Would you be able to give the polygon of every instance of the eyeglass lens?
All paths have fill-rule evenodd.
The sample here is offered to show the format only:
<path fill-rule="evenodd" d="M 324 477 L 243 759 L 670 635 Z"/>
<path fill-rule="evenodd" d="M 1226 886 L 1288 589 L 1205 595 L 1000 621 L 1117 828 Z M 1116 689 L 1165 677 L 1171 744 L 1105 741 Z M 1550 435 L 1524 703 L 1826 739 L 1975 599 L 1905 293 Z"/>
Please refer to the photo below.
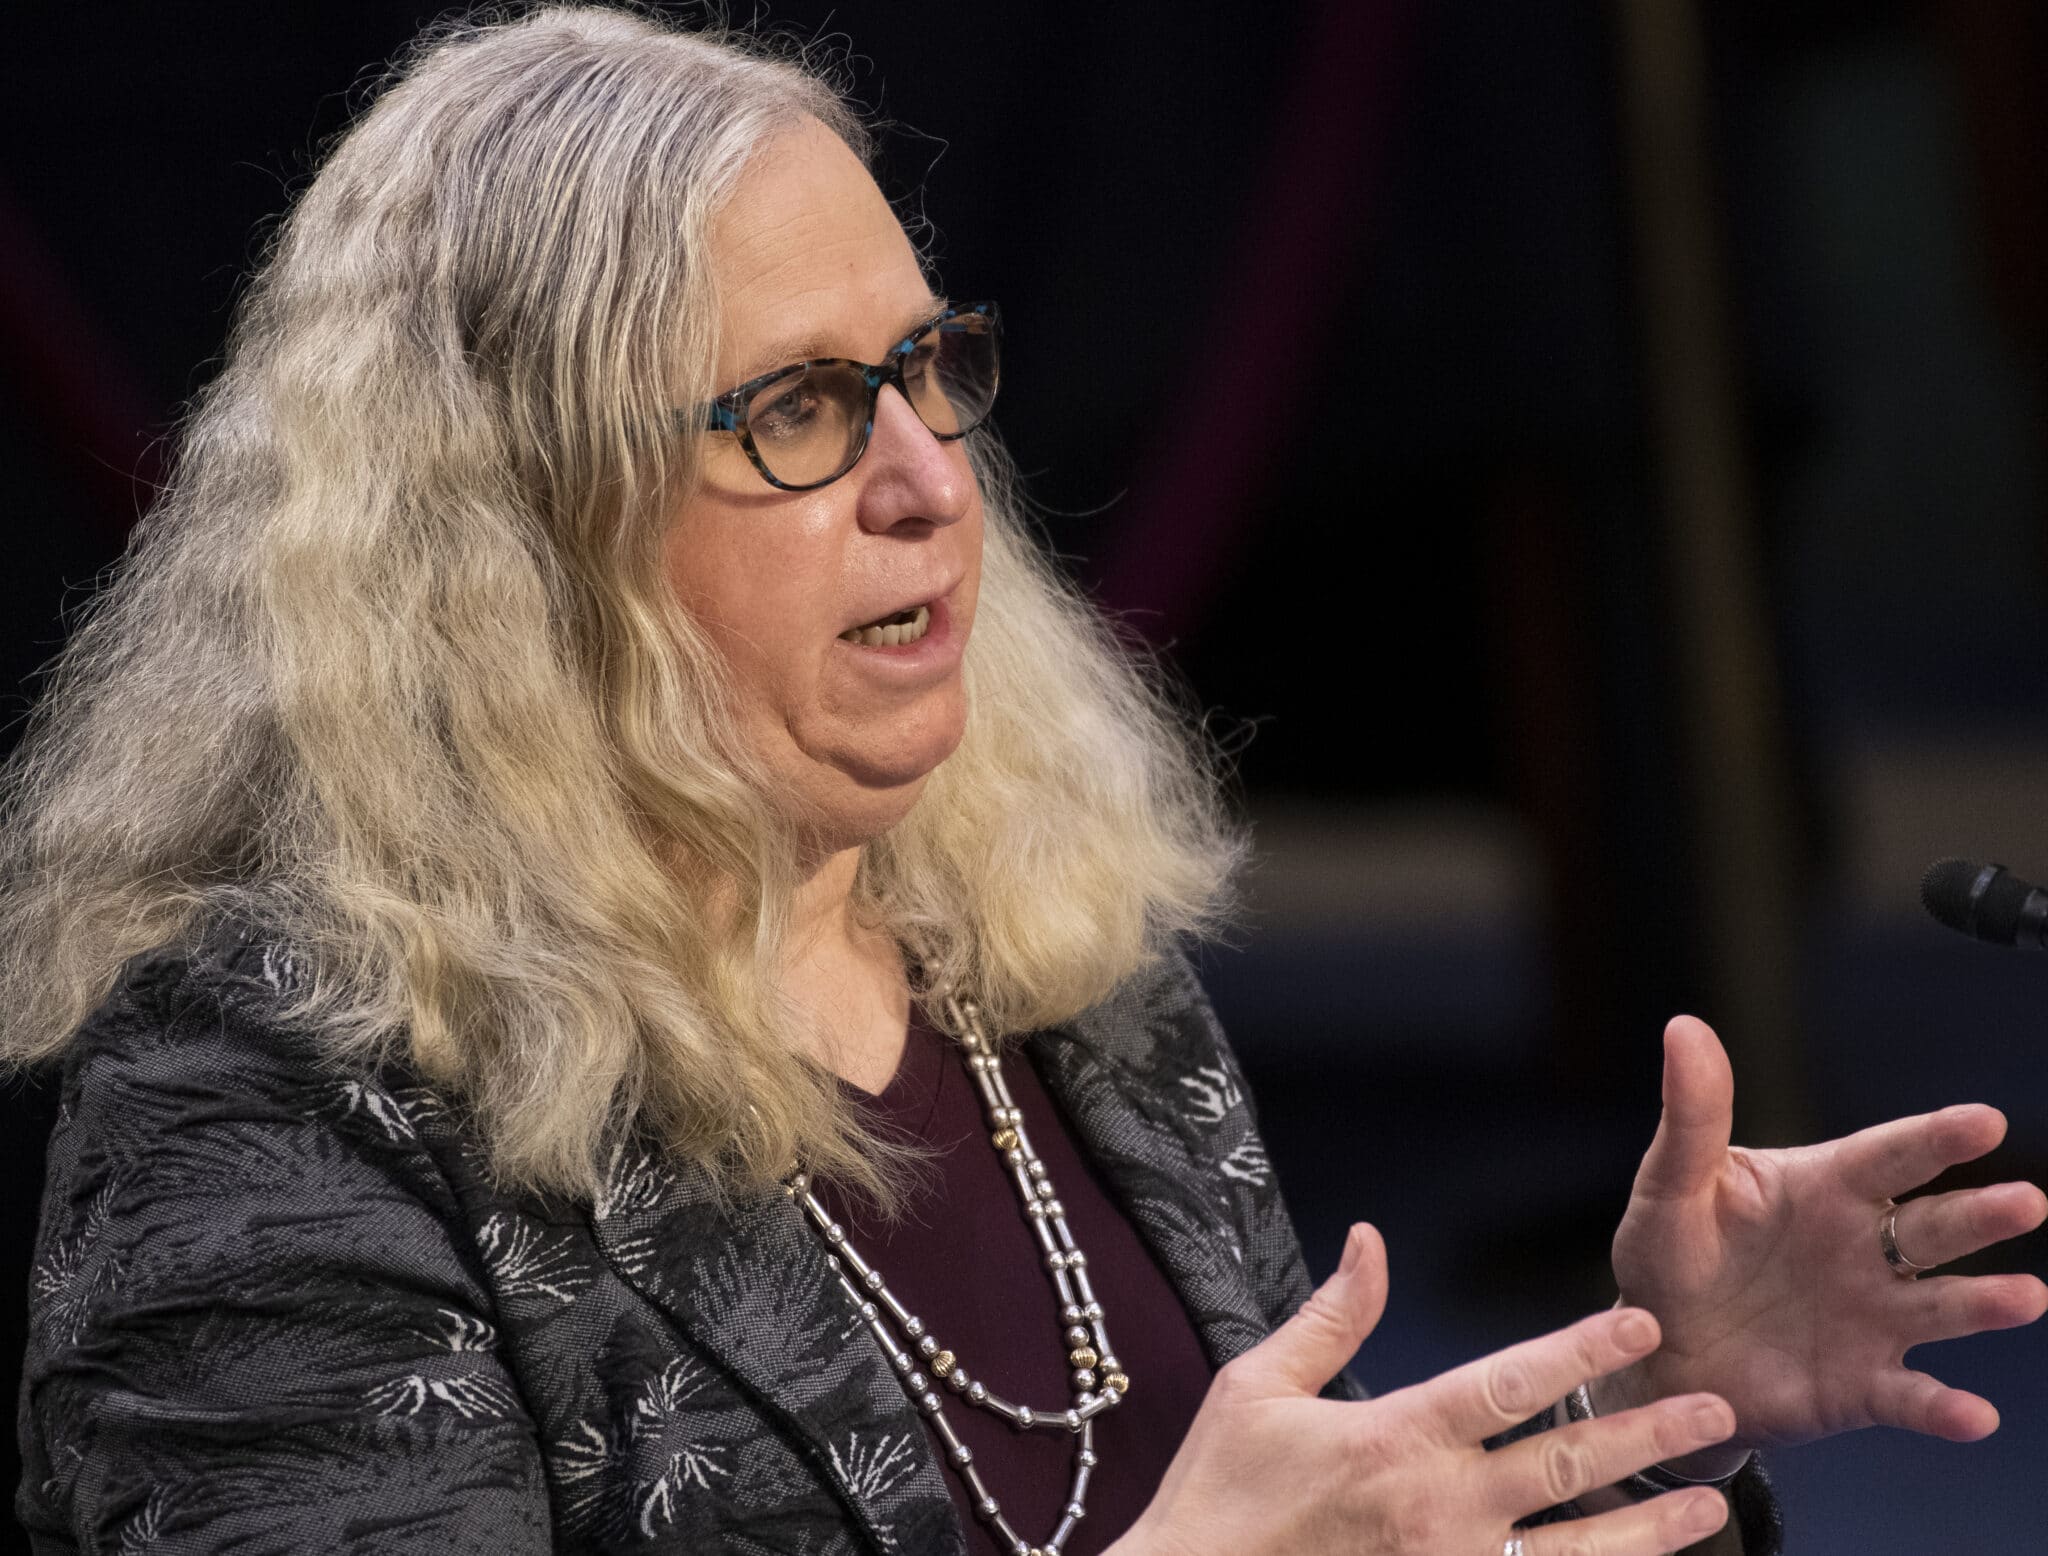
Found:
<path fill-rule="evenodd" d="M 845 472 L 857 458 L 866 438 L 870 401 L 865 375 L 856 364 L 831 362 L 810 364 L 760 389 L 746 406 L 744 419 L 757 457 L 777 481 L 793 487 L 816 485 Z M 963 314 L 932 329 L 918 340 L 902 361 L 905 396 L 927 428 L 940 439 L 958 438 L 979 425 L 991 408 L 997 384 L 996 336 L 990 320 L 980 315 Z"/>

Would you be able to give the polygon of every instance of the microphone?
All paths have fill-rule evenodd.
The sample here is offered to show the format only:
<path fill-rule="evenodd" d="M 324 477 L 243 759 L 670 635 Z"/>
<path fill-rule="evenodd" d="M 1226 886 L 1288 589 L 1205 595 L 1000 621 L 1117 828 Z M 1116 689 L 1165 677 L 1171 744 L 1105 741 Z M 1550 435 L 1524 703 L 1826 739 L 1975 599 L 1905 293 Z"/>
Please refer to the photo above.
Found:
<path fill-rule="evenodd" d="M 1923 877 L 1919 894 L 1924 908 L 1937 921 L 1970 937 L 2000 946 L 2048 949 L 2048 892 L 2011 874 L 2003 866 L 1950 858 L 1932 864 Z"/>

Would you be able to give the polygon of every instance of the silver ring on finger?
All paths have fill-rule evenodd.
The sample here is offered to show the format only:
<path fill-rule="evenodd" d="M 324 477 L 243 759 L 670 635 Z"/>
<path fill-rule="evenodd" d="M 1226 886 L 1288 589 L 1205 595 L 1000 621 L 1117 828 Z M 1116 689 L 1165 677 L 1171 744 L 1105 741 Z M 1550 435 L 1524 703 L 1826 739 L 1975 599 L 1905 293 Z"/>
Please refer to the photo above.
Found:
<path fill-rule="evenodd" d="M 1884 1259 L 1894 1275 L 1903 1280 L 1913 1280 L 1937 1266 L 1917 1264 L 1905 1256 L 1898 1245 L 1896 1234 L 1896 1222 L 1900 1206 L 1887 1200 L 1879 1225 L 1879 1238 Z"/>

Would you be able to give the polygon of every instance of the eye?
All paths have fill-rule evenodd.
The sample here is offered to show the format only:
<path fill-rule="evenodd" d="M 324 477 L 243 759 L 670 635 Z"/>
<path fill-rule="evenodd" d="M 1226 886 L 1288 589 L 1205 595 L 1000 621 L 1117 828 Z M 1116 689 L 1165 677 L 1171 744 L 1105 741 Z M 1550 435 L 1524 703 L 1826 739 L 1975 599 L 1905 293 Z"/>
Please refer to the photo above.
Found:
<path fill-rule="evenodd" d="M 940 351 L 940 346 L 936 336 L 930 336 L 918 343 L 904 358 L 903 375 L 906 382 L 912 384 L 922 384 L 930 375 Z"/>
<path fill-rule="evenodd" d="M 764 391 L 751 404 L 748 411 L 748 427 L 757 439 L 782 440 L 802 435 L 820 415 L 821 397 L 816 386 L 806 374 Z"/>

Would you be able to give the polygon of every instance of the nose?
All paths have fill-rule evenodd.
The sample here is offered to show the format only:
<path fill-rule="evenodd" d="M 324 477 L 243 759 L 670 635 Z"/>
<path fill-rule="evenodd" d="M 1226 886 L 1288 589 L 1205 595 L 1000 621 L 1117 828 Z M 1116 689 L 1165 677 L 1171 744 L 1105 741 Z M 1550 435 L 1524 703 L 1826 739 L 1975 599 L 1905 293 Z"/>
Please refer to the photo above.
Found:
<path fill-rule="evenodd" d="M 941 442 L 925 425 L 903 395 L 891 384 L 878 395 L 869 442 L 855 474 L 864 476 L 860 501 L 860 520 L 864 527 L 878 532 L 916 520 L 938 527 L 954 524 L 969 513 L 975 496 L 975 482 L 962 442 Z"/>

